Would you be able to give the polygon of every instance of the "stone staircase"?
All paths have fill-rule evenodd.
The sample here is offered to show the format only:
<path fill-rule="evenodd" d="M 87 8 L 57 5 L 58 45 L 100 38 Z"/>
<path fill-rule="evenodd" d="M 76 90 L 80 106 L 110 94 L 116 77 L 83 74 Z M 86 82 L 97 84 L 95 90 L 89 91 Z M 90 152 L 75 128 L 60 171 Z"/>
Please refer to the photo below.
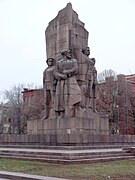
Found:
<path fill-rule="evenodd" d="M 41 148 L 34 148 L 31 146 L 27 147 L 23 146 L 23 148 L 20 146 L 5 146 L 0 147 L 0 158 L 7 158 L 14 159 L 38 161 L 43 162 L 59 164 L 73 164 L 88 163 L 103 162 L 128 159 L 133 159 L 135 158 L 135 154 L 134 152 L 130 152 L 126 150 L 122 150 L 122 146 L 85 146 L 71 147 L 61 146 L 57 147 L 53 146 L 49 148 L 49 147 L 46 146 Z"/>

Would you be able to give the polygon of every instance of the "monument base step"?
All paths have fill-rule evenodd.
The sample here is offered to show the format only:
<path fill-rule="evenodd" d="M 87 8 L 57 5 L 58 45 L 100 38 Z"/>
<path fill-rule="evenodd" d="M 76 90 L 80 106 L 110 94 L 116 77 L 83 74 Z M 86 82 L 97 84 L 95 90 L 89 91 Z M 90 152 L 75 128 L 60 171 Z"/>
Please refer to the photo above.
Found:
<path fill-rule="evenodd" d="M 59 150 L 81 150 L 98 149 L 103 149 L 120 148 L 129 148 L 135 146 L 135 143 L 118 143 L 114 144 L 110 143 L 98 143 L 97 145 L 93 144 L 95 145 L 84 145 L 68 146 L 64 145 L 58 146 L 46 145 L 34 144 L 36 143 L 32 144 L 16 144 L 10 143 L 6 143 L 4 144 L 0 144 L 0 148 L 19 148 L 26 149 L 24 148 L 33 149 L 47 149 L 54 150 L 52 149 Z"/>
<path fill-rule="evenodd" d="M 0 158 L 8 158 L 12 159 L 36 161 L 48 163 L 61 164 L 77 164 L 82 163 L 80 164 L 87 163 L 104 162 L 111 161 L 129 159 L 133 159 L 135 158 L 135 154 L 130 152 L 122 151 L 122 148 L 117 148 L 100 149 L 95 149 L 75 150 L 64 150 L 44 149 L 30 149 L 10 148 L 0 148 Z"/>
<path fill-rule="evenodd" d="M 22 160 L 35 161 L 47 163 L 60 164 L 83 164 L 92 163 L 107 162 L 121 160 L 131 159 L 135 159 L 135 156 L 121 156 L 115 157 L 117 156 L 113 157 L 105 157 L 86 159 L 68 160 L 55 159 L 35 158 L 34 159 L 31 157 L 24 157 L 8 156 L 0 156 L 0 158 L 7 158 L 11 159 Z"/>

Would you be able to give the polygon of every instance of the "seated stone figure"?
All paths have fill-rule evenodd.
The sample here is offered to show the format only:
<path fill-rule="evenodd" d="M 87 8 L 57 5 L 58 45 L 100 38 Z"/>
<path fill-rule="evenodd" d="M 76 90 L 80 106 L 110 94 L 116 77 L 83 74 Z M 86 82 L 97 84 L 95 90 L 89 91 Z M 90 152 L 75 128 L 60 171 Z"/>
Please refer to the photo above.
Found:
<path fill-rule="evenodd" d="M 79 103 L 81 100 L 81 90 L 76 80 L 76 75 L 78 72 L 78 64 L 76 59 L 72 59 L 71 56 L 71 51 L 69 50 L 65 50 L 67 51 L 64 51 L 60 54 L 63 56 L 56 64 L 55 72 L 54 73 L 55 77 L 57 80 L 56 92 L 55 97 L 55 110 L 57 117 L 63 117 L 64 115 L 68 117 L 72 117 L 75 116 L 75 108 L 78 102 Z"/>

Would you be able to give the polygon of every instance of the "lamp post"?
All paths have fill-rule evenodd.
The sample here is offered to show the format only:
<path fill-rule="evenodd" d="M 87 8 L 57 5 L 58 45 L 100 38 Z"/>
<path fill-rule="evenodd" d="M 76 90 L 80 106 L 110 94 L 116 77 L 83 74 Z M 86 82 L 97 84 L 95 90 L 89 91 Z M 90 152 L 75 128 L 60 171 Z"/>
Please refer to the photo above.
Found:
<path fill-rule="evenodd" d="M 117 116 L 117 131 L 119 134 L 120 130 L 120 120 L 119 107 L 119 93 L 118 82 L 117 80 L 116 89 L 116 102 Z"/>
<path fill-rule="evenodd" d="M 118 115 L 117 120 L 117 132 L 119 135 L 120 129 L 120 125 L 119 112 L 119 105 L 117 103 L 116 107 L 117 111 L 117 117 Z"/>

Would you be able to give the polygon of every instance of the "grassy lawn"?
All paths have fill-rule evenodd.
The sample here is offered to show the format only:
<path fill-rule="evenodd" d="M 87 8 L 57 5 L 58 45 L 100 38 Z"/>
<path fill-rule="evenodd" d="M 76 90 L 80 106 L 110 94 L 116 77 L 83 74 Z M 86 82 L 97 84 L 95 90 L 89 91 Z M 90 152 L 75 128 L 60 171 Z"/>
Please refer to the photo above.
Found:
<path fill-rule="evenodd" d="M 7 171 L 20 172 L 30 174 L 41 175 L 58 177 L 70 179 L 75 180 L 83 180 L 87 179 L 94 180 L 102 180 L 111 179 L 124 180 L 135 179 L 135 160 L 127 160 L 110 162 L 100 163 L 87 164 L 73 165 L 57 165 L 44 163 L 16 160 L 5 159 L 1 158 L 0 161 L 0 171 Z"/>

